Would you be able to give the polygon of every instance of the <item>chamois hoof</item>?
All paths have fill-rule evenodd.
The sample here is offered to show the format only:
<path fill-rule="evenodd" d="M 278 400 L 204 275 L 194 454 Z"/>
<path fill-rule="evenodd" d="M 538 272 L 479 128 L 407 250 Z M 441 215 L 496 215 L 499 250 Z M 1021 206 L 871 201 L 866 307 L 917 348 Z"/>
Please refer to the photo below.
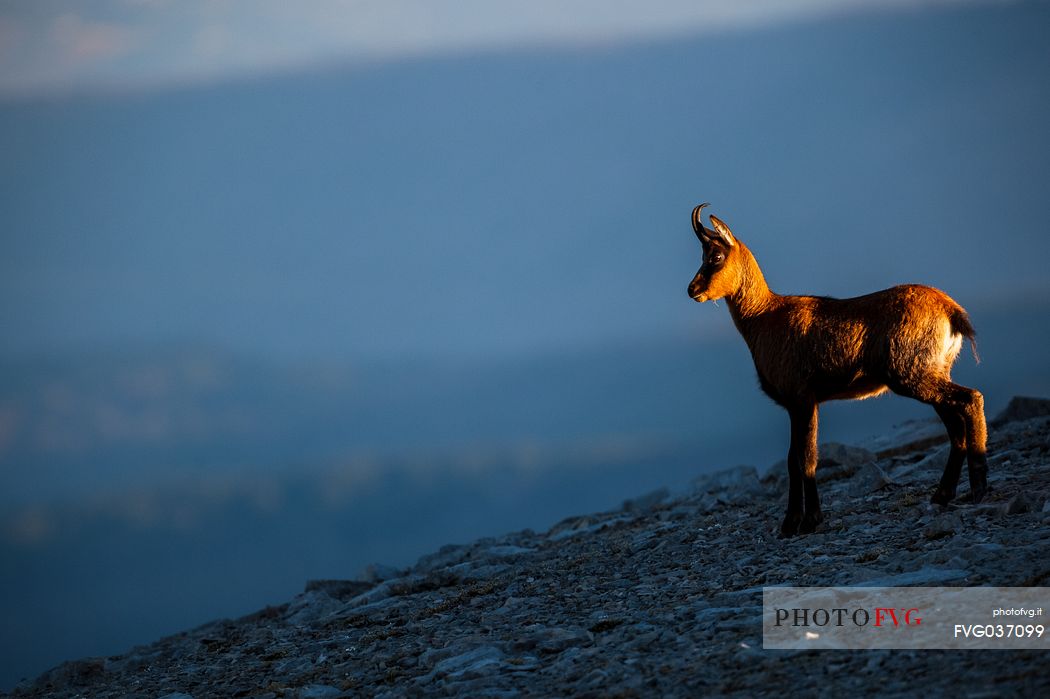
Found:
<path fill-rule="evenodd" d="M 976 485 L 971 484 L 971 497 L 973 504 L 977 504 L 981 502 L 988 491 L 988 487 L 986 482 Z"/>
<path fill-rule="evenodd" d="M 780 533 L 780 538 L 789 538 L 794 536 L 799 532 L 799 528 L 802 521 L 802 517 L 801 513 L 797 514 L 789 513 L 785 518 L 782 525 Z"/>
<path fill-rule="evenodd" d="M 806 513 L 802 520 L 798 530 L 798 534 L 809 534 L 814 532 L 824 519 L 822 513 L 818 511 L 815 513 Z"/>
<path fill-rule="evenodd" d="M 933 494 L 930 501 L 932 505 L 947 506 L 950 501 L 954 499 L 955 495 L 955 492 L 944 489 L 945 488 L 938 487 Z"/>

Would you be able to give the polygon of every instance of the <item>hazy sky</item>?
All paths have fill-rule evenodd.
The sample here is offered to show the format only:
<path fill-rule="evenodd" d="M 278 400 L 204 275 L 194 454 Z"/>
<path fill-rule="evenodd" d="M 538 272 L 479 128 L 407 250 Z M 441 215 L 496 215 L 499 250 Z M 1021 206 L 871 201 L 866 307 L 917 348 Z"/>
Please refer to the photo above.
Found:
<path fill-rule="evenodd" d="M 292 46 L 462 48 L 461 52 L 325 70 L 287 70 L 184 88 L 0 101 L 0 349 L 16 353 L 191 341 L 262 353 L 353 356 L 526 353 L 693 333 L 734 333 L 726 312 L 689 302 L 684 289 L 697 268 L 699 249 L 686 218 L 701 196 L 756 250 L 774 290 L 849 296 L 916 280 L 944 288 L 965 305 L 1007 301 L 1045 289 L 1049 95 L 1046 3 L 873 11 L 640 42 L 467 52 L 463 47 L 500 36 L 552 37 L 557 15 L 519 4 L 517 23 L 486 12 L 452 14 L 413 33 L 380 31 L 401 24 L 413 5 L 331 4 L 282 23 L 278 3 L 147 4 L 109 1 L 79 4 L 80 21 L 50 3 L 3 10 L 61 43 L 66 53 L 24 41 L 16 53 L 42 74 L 72 76 L 70 52 L 95 58 L 97 80 L 161 80 L 193 63 L 190 36 L 206 27 L 236 27 L 244 46 L 240 66 L 279 63 Z M 998 250 L 1026 250 L 1008 265 L 988 264 L 987 236 L 973 221 L 993 211 Z M 561 35 L 608 36 L 632 23 L 627 9 L 606 15 L 605 29 L 566 23 Z M 684 6 L 647 16 L 648 28 L 696 25 Z M 231 42 L 219 42 L 211 70 L 233 70 Z M 112 31 L 86 32 L 83 17 L 108 22 Z M 359 16 L 373 22 L 370 34 L 350 20 Z M 805 251 L 819 245 L 834 266 Z M 319 28 L 295 34 L 311 16 Z M 134 41 L 117 42 L 119 24 Z M 426 212 L 408 226 L 406 212 Z"/>
<path fill-rule="evenodd" d="M 963 4 L 963 0 L 770 0 L 663 0 L 656 2 L 610 2 L 603 0 L 346 0 L 54 0 L 0 2 L 0 95 L 205 80 L 249 73 L 268 72 L 328 61 L 381 59 L 511 45 L 586 44 L 777 23 L 877 8 L 915 9 L 932 5 Z"/>

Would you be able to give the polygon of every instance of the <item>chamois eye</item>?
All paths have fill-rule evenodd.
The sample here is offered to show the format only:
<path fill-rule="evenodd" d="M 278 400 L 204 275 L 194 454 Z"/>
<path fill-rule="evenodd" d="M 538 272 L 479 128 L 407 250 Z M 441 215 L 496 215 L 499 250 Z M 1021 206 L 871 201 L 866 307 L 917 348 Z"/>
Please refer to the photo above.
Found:
<path fill-rule="evenodd" d="M 720 264 L 724 261 L 725 257 L 723 253 L 715 253 L 711 258 L 711 262 L 714 264 Z"/>

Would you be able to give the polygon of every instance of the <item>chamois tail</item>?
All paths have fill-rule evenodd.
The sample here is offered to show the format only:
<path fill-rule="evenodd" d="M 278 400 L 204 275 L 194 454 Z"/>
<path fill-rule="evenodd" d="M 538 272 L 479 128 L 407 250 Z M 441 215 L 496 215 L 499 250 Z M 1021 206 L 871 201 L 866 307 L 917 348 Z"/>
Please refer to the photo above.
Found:
<path fill-rule="evenodd" d="M 966 311 L 962 308 L 958 306 L 951 311 L 949 318 L 951 328 L 954 333 L 961 334 L 969 340 L 970 346 L 976 363 L 980 363 L 980 359 L 976 345 L 976 332 L 972 324 Z"/>

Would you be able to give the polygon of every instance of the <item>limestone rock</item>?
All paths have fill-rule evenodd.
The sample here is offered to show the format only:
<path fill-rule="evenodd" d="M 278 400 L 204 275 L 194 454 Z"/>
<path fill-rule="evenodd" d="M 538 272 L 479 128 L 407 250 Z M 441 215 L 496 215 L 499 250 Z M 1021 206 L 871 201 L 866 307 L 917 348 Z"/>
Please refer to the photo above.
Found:
<path fill-rule="evenodd" d="M 928 418 L 906 420 L 885 433 L 877 435 L 858 445 L 878 455 L 888 455 L 896 453 L 906 453 L 918 450 L 925 450 L 947 439 L 946 432 L 942 421 L 937 417 L 932 416 Z"/>
<path fill-rule="evenodd" d="M 498 647 L 490 645 L 484 645 L 446 658 L 434 664 L 433 669 L 429 677 L 446 676 L 457 678 L 466 678 L 479 676 L 496 669 L 505 655 Z"/>
<path fill-rule="evenodd" d="M 664 487 L 646 494 L 637 498 L 629 499 L 624 502 L 621 509 L 628 512 L 645 512 L 654 508 L 666 500 L 670 494 L 668 489 Z"/>
<path fill-rule="evenodd" d="M 366 566 L 359 577 L 361 581 L 372 584 L 372 585 L 402 576 L 405 572 L 393 566 L 377 563 L 372 563 Z"/>
<path fill-rule="evenodd" d="M 309 580 L 305 585 L 304 593 L 319 592 L 339 600 L 350 599 L 370 590 L 374 586 L 371 582 L 344 580 Z"/>
<path fill-rule="evenodd" d="M 864 464 L 875 461 L 875 455 L 866 449 L 834 442 L 819 444 L 818 451 L 818 472 L 841 471 L 844 475 L 848 475 Z"/>
<path fill-rule="evenodd" d="M 1019 421 L 1050 415 L 1050 399 L 1020 396 L 1013 396 L 1005 409 L 998 414 L 990 423 L 993 427 L 998 427 L 1010 422 Z"/>
<path fill-rule="evenodd" d="M 862 587 L 895 587 L 918 586 L 933 586 L 944 585 L 950 582 L 961 582 L 971 575 L 967 570 L 959 569 L 946 569 L 924 565 L 916 570 L 893 575 L 884 576 L 857 581 L 851 584 Z"/>
<path fill-rule="evenodd" d="M 717 471 L 699 476 L 693 480 L 693 493 L 714 495 L 725 501 L 732 501 L 756 495 L 763 491 L 756 469 L 752 466 L 744 465 L 740 465 Z"/>
<path fill-rule="evenodd" d="M 895 481 L 888 476 L 874 461 L 868 461 L 857 468 L 850 479 L 847 492 L 850 496 L 857 497 L 864 496 L 882 489 L 889 485 L 896 485 Z"/>
<path fill-rule="evenodd" d="M 1013 515 L 1036 511 L 1038 506 L 1033 497 L 1023 490 L 1015 495 L 1003 506 L 1002 510 L 1003 514 L 1008 516 Z"/>
<path fill-rule="evenodd" d="M 297 694 L 298 699 L 333 699 L 344 696 L 344 692 L 336 687 L 328 685 L 311 684 L 301 688 Z"/>
<path fill-rule="evenodd" d="M 953 535 L 962 530 L 963 524 L 959 515 L 955 513 L 948 513 L 935 518 L 923 528 L 923 534 L 925 538 L 930 539 L 941 539 L 940 538 Z"/>

